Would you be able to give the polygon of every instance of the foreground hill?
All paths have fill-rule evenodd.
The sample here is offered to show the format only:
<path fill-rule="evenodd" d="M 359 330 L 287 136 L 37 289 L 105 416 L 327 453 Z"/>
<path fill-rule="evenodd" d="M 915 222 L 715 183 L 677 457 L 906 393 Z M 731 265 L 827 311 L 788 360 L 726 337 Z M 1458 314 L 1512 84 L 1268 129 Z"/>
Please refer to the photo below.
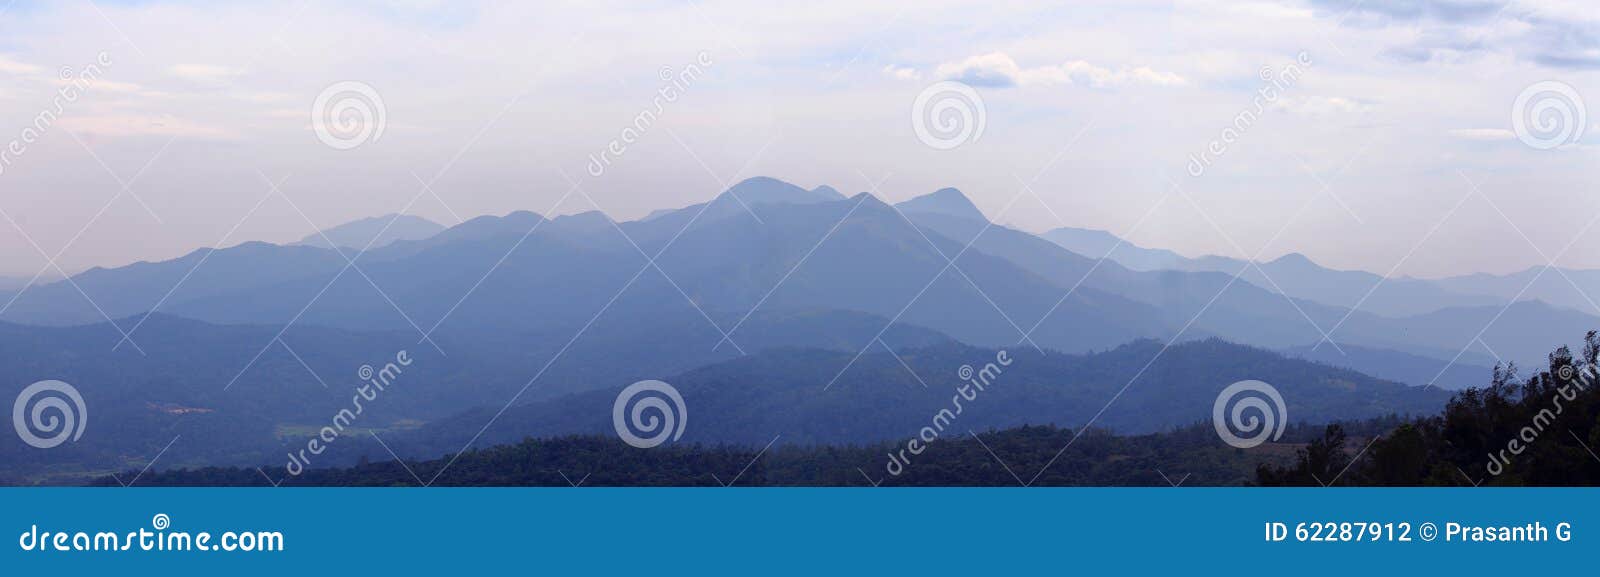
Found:
<path fill-rule="evenodd" d="M 299 477 L 269 479 L 254 468 L 195 468 L 146 473 L 139 486 L 268 486 L 276 480 L 283 486 L 417 486 L 419 480 L 439 486 L 850 486 L 1016 486 L 1037 476 L 1036 486 L 1162 486 L 1181 482 L 1186 486 L 1239 485 L 1249 483 L 1258 465 L 1291 463 L 1294 449 L 1316 432 L 1305 428 L 1291 428 L 1281 443 L 1248 452 L 1228 447 L 1205 424 L 1165 434 L 1120 437 L 1094 431 L 1073 442 L 1074 431 L 1050 427 L 1025 427 L 1002 431 L 982 431 L 982 443 L 969 435 L 937 442 L 897 477 L 884 470 L 891 444 L 850 447 L 775 447 L 763 452 L 761 447 L 680 445 L 643 450 L 625 445 L 614 437 L 592 436 L 532 440 L 471 451 L 453 460 L 448 456 L 403 464 L 380 452 L 361 464 L 347 468 L 309 470 Z M 98 486 L 118 486 L 117 479 L 107 476 L 92 481 Z M 1004 465 L 989 453 L 990 448 L 1005 461 Z"/>
<path fill-rule="evenodd" d="M 0 458 L 12 477 L 37 480 L 143 467 L 159 454 L 159 467 L 256 464 L 281 460 L 351 406 L 363 365 L 380 368 L 395 357 L 397 341 L 413 360 L 379 397 L 363 402 L 362 411 L 318 465 L 351 464 L 364 455 L 387 454 L 368 434 L 379 433 L 404 455 L 421 456 L 455 453 L 482 430 L 477 447 L 535 437 L 612 432 L 611 406 L 619 389 L 641 378 L 661 378 L 680 388 L 693 415 L 685 442 L 763 444 L 781 435 L 781 444 L 867 444 L 912 435 L 951 400 L 960 366 L 990 363 L 997 351 L 962 346 L 928 330 L 904 326 L 885 334 L 879 347 L 852 362 L 854 342 L 871 339 L 885 319 L 840 312 L 776 313 L 751 318 L 751 327 L 750 354 L 712 353 L 700 342 L 666 340 L 632 350 L 617 344 L 638 342 L 630 330 L 600 329 L 535 380 L 550 351 L 524 351 L 525 342 L 440 341 L 457 354 L 443 357 L 402 332 L 356 332 L 312 326 L 295 327 L 276 341 L 273 327 L 208 324 L 165 316 L 152 316 L 141 354 L 129 348 L 110 350 L 116 332 L 106 325 L 49 329 L 0 324 L 0 379 L 13 394 L 26 384 L 49 377 L 69 382 L 81 392 L 92 412 L 83 439 L 44 452 L 32 449 L 10 434 L 0 444 Z M 1356 373 L 1213 340 L 1173 346 L 1132 385 L 1127 380 L 1161 349 L 1159 343 L 1143 341 L 1091 356 L 1016 350 L 1013 363 L 964 412 L 954 432 L 1040 423 L 1081 428 L 1125 386 L 1127 390 L 1093 425 L 1127 433 L 1161 431 L 1208 418 L 1211 404 L 1221 387 L 1246 378 L 1270 381 L 1284 392 L 1291 421 L 1322 421 L 1438 411 L 1444 393 L 1416 390 Z M 681 366 L 698 359 L 701 368 Z"/>
<path fill-rule="evenodd" d="M 1093 355 L 1041 354 L 1028 350 L 1007 352 L 1012 360 L 975 399 L 963 399 L 963 411 L 945 428 L 944 436 L 1031 424 L 1079 428 L 1093 426 L 1125 434 L 1156 433 L 1211 418 L 1212 405 L 1222 389 L 1239 380 L 1265 380 L 1282 393 L 1290 422 L 1315 423 L 1371 418 L 1391 414 L 1433 414 L 1442 409 L 1449 394 L 1439 389 L 1423 390 L 1216 339 L 1177 345 L 1162 352 L 1162 344 L 1145 340 Z M 996 350 L 949 345 L 866 354 L 852 362 L 852 354 L 818 350 L 774 350 L 690 371 L 667 379 L 681 394 L 691 416 L 681 441 L 688 443 L 762 445 L 777 438 L 782 445 L 875 443 L 914 435 L 944 409 L 952 409 L 964 364 L 980 369 L 996 359 Z M 405 456 L 427 456 L 458 451 L 475 437 L 477 448 L 532 437 L 611 433 L 616 388 L 512 407 L 495 419 L 500 406 L 471 411 L 386 438 L 391 448 Z M 1159 353 L 1160 357 L 1141 374 L 1140 369 Z"/>
<path fill-rule="evenodd" d="M 37 327 L 0 323 L 0 393 L 12 399 L 29 383 L 49 379 L 65 381 L 82 393 L 90 417 L 80 440 L 40 452 L 10 433 L 0 438 L 0 468 L 27 478 L 142 467 L 159 453 L 163 464 L 245 464 L 279 456 L 294 442 L 301 443 L 351 404 L 365 367 L 381 370 L 403 350 L 411 361 L 379 397 L 365 401 L 354 431 L 404 429 L 480 407 L 504 405 L 521 391 L 524 402 L 600 387 L 619 387 L 637 379 L 637 374 L 668 375 L 739 356 L 733 349 L 710 350 L 716 335 L 702 321 L 689 327 L 704 331 L 657 329 L 648 320 L 598 324 L 552 364 L 558 349 L 539 333 L 494 336 L 477 340 L 438 339 L 452 354 L 446 357 L 416 340 L 416 334 L 396 331 L 355 331 L 301 324 L 281 333 L 277 326 L 209 324 L 165 315 L 150 316 L 138 338 L 142 351 L 126 346 L 112 350 L 119 333 L 106 323 L 76 327 Z M 858 313 L 819 311 L 811 313 L 769 313 L 751 317 L 743 342 L 753 353 L 771 347 L 808 347 L 846 351 L 877 333 L 887 320 Z M 879 337 L 893 346 L 911 348 L 946 342 L 949 338 L 925 329 L 900 325 Z"/>
<path fill-rule="evenodd" d="M 889 455 L 900 451 L 907 441 L 859 446 L 806 447 L 737 445 L 672 445 L 643 451 L 608 436 L 532 440 L 428 460 L 367 462 L 351 468 L 314 470 L 281 482 L 292 484 L 347 486 L 464 485 L 828 485 L 832 486 L 895 485 L 981 486 L 1040 485 L 1223 485 L 1374 486 L 1592 486 L 1600 484 L 1600 463 L 1590 447 L 1600 444 L 1600 386 L 1600 333 L 1589 332 L 1578 354 L 1564 347 L 1549 354 L 1547 366 L 1526 377 L 1499 367 L 1488 386 L 1454 394 L 1443 413 L 1406 420 L 1393 417 L 1329 425 L 1319 433 L 1311 426 L 1289 427 L 1282 439 L 1250 449 L 1227 448 L 1205 423 L 1160 434 L 1115 437 L 1103 431 L 1074 432 L 1053 427 L 1025 427 L 997 432 L 972 430 L 932 441 L 906 463 L 889 466 Z M 155 473 L 148 478 L 151 484 L 260 486 L 274 481 L 255 469 L 211 468 Z M 94 484 L 111 485 L 119 479 L 100 478 Z"/>

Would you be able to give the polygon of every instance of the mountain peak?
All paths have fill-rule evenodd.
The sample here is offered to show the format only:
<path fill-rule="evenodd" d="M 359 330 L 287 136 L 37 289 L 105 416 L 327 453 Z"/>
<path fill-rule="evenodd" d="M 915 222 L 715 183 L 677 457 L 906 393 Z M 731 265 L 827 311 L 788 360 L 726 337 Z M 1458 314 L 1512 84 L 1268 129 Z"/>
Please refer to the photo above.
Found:
<path fill-rule="evenodd" d="M 842 196 L 832 188 L 823 186 L 813 190 L 807 190 L 791 183 L 769 177 L 760 176 L 749 178 L 733 185 L 723 195 L 732 195 L 747 204 L 808 204 L 840 200 Z"/>
<path fill-rule="evenodd" d="M 825 197 L 830 200 L 844 200 L 846 197 L 838 191 L 832 187 L 827 185 L 821 185 L 811 190 L 812 193 L 821 197 Z"/>
<path fill-rule="evenodd" d="M 931 193 L 913 198 L 895 205 L 903 211 L 910 212 L 935 213 L 979 220 L 987 220 L 984 214 L 959 190 L 954 188 L 943 188 Z"/>
<path fill-rule="evenodd" d="M 598 210 L 592 210 L 583 212 L 557 216 L 556 218 L 551 220 L 552 225 L 557 223 L 581 226 L 598 226 L 610 224 L 611 218 L 603 212 Z"/>
<path fill-rule="evenodd" d="M 1284 255 L 1270 262 L 1269 264 L 1284 266 L 1311 267 L 1323 268 L 1308 257 L 1301 253 L 1293 252 Z"/>
<path fill-rule="evenodd" d="M 294 244 L 325 248 L 334 247 L 360 249 L 377 248 L 402 240 L 422 240 L 433 236 L 444 230 L 444 226 L 418 216 L 403 214 L 391 214 L 360 219 L 310 234 Z"/>
<path fill-rule="evenodd" d="M 869 192 L 861 192 L 854 196 L 849 198 L 849 200 L 881 207 L 889 207 L 890 205 L 878 197 Z"/>

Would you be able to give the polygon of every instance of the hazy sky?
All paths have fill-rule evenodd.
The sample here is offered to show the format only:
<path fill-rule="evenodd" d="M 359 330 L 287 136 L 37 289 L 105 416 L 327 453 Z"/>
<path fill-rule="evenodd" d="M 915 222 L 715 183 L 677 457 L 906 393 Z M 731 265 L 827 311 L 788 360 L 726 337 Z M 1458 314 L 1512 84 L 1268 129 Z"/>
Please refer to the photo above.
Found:
<path fill-rule="evenodd" d="M 893 202 L 951 185 L 964 190 L 991 218 L 1032 232 L 1067 226 L 1105 229 L 1188 254 L 1273 257 L 1299 251 L 1328 266 L 1427 276 L 1479 271 L 1504 272 L 1543 264 L 1569 246 L 1600 213 L 1600 14 L 1589 1 L 1351 3 L 1344 0 L 1111 2 L 1042 7 L 1022 2 L 502 2 L 18 2 L 0 12 L 0 206 L 17 224 L 0 220 L 0 275 L 32 276 L 45 262 L 28 238 L 69 270 L 175 257 L 200 247 L 254 240 L 286 242 L 345 221 L 404 210 L 441 222 L 523 209 L 554 215 L 594 209 L 580 194 L 556 205 L 576 180 L 607 212 L 623 220 L 704 200 L 740 178 L 761 174 L 853 193 L 871 189 Z M 945 79 L 964 80 L 981 99 L 982 132 L 947 150 L 926 145 L 914 127 L 912 108 L 924 90 Z M 348 80 L 370 86 L 382 101 L 381 131 L 331 147 L 320 139 L 311 115 L 325 89 Z M 1515 129 L 1512 112 L 1524 90 L 1544 80 L 1561 82 L 1580 99 L 1542 112 L 1569 112 L 1561 147 L 1529 146 Z M 645 110 L 657 116 L 597 178 L 588 165 Z M 1600 268 L 1598 225 L 1561 256 L 1563 266 Z M 42 131 L 30 129 L 91 64 L 100 70 Z M 1301 73 L 1263 104 L 1260 92 L 1292 64 Z M 679 75 L 692 63 L 704 73 L 686 82 Z M 1585 121 L 1575 124 L 1581 97 L 1588 96 Z M 1239 130 L 1239 114 L 1261 110 Z M 1226 136 L 1221 155 L 1206 149 Z"/>

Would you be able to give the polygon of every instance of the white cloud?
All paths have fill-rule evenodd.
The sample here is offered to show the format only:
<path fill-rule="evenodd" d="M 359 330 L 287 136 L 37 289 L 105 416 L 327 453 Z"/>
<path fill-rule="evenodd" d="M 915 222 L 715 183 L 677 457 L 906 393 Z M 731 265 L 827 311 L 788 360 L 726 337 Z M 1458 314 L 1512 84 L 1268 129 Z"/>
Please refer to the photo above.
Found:
<path fill-rule="evenodd" d="M 1384 51 L 1390 56 L 1411 63 L 1430 62 L 1453 65 L 1487 53 L 1502 53 L 1549 68 L 1576 70 L 1600 69 L 1600 42 L 1596 39 L 1600 26 L 1591 2 L 1580 0 L 1527 0 L 1508 2 L 1485 0 L 1418 0 L 1403 2 L 1356 2 L 1353 6 L 1346 0 L 1311 0 L 1320 15 L 1344 25 L 1355 25 L 1378 29 L 1391 27 L 1418 31 L 1407 41 L 1392 45 Z"/>
<path fill-rule="evenodd" d="M 958 62 L 948 62 L 940 64 L 936 71 L 936 75 L 944 79 L 956 80 L 976 86 L 993 86 L 1004 87 L 1020 85 L 1024 82 L 1022 70 L 1010 56 L 1002 52 L 993 52 L 987 54 L 972 56 Z"/>
<path fill-rule="evenodd" d="M 1100 88 L 1128 85 L 1179 86 L 1188 84 L 1184 78 L 1174 73 L 1158 71 L 1146 66 L 1131 68 L 1110 69 L 1079 60 L 1057 65 L 1026 68 L 1019 66 L 1013 58 L 1004 52 L 992 52 L 986 54 L 973 56 L 960 61 L 943 63 L 937 69 L 937 76 L 977 86 L 1008 87 L 1013 86 L 1043 86 L 1079 84 Z"/>
<path fill-rule="evenodd" d="M 0 55 L 0 73 L 13 74 L 17 75 L 38 73 L 42 68 L 14 60 L 4 55 Z"/>
<path fill-rule="evenodd" d="M 1128 84 L 1135 84 L 1155 86 L 1180 86 L 1188 84 L 1184 78 L 1172 72 L 1162 72 L 1143 66 L 1130 69 L 1119 69 L 1114 71 L 1106 68 L 1096 66 L 1081 60 L 1062 65 L 1062 69 L 1071 77 L 1080 81 L 1087 79 L 1090 85 L 1095 87 L 1118 86 Z"/>
<path fill-rule="evenodd" d="M 919 80 L 921 77 L 921 72 L 911 67 L 901 67 L 891 64 L 883 67 L 883 73 L 893 78 L 900 80 Z"/>

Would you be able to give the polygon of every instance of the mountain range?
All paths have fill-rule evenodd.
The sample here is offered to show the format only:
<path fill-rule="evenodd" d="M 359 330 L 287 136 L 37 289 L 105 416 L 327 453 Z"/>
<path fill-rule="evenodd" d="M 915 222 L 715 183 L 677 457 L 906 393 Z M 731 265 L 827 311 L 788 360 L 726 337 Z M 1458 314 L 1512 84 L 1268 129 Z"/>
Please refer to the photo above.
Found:
<path fill-rule="evenodd" d="M 866 193 L 846 197 L 828 186 L 807 189 L 771 178 L 752 178 L 704 202 L 621 223 L 598 211 L 550 218 L 530 212 L 478 217 L 448 228 L 401 215 L 358 221 L 287 246 L 252 242 L 163 261 L 89 270 L 65 281 L 0 292 L 0 364 L 10 385 L 53 377 L 73 383 L 95 400 L 97 423 L 117 436 L 45 456 L 0 446 L 4 461 L 47 465 L 56 458 L 117 468 L 180 435 L 196 447 L 171 449 L 177 463 L 250 465 L 291 446 L 345 405 L 358 368 L 407 350 L 419 363 L 360 427 L 389 434 L 411 456 L 458 449 L 480 431 L 492 441 L 603 430 L 615 390 L 640 379 L 677 378 L 705 413 L 692 439 L 705 443 L 765 441 L 769 430 L 797 443 L 854 443 L 905 437 L 909 423 L 933 406 L 908 373 L 946 375 L 963 360 L 1006 349 L 1020 358 L 1014 392 L 996 394 L 994 414 L 974 418 L 974 426 L 1094 425 L 1127 432 L 1156 432 L 1206 419 L 1216 390 L 1236 379 L 1273 377 L 1291 392 L 1296 419 L 1329 420 L 1438 410 L 1445 396 L 1435 389 L 1482 385 L 1497 360 L 1538 361 L 1550 348 L 1600 325 L 1592 314 L 1539 300 L 1496 301 L 1497 283 L 1471 291 L 1447 282 L 1381 278 L 1364 272 L 1331 270 L 1294 255 L 1266 263 L 1176 257 L 1161 268 L 1145 248 L 1116 259 L 1128 245 L 1102 235 L 1058 230 L 1041 236 L 991 223 L 960 190 L 944 189 L 894 205 Z M 1119 405 L 1095 421 L 1093 409 L 1116 397 Z"/>
<path fill-rule="evenodd" d="M 892 206 L 868 194 L 847 198 L 826 187 L 808 190 L 772 179 L 756 178 L 741 183 L 708 202 L 621 224 L 596 211 L 550 219 L 528 212 L 474 219 L 429 236 L 396 240 L 352 255 L 354 267 L 339 253 L 306 245 L 280 246 L 254 242 L 219 250 L 204 249 L 170 261 L 88 271 L 67 282 L 38 285 L 17 296 L 0 320 L 29 324 L 73 325 L 160 311 L 208 322 L 281 325 L 292 321 L 354 330 L 405 329 L 432 337 L 435 331 L 476 333 L 486 329 L 569 335 L 590 320 L 626 284 L 607 316 L 700 317 L 705 327 L 719 333 L 752 310 L 854 310 L 936 330 L 962 342 L 986 346 L 1024 344 L 1073 352 L 1108 348 L 1138 338 L 1222 338 L 1273 349 L 1360 347 L 1391 350 L 1437 361 L 1440 372 L 1452 361 L 1483 367 L 1500 360 L 1536 361 L 1549 347 L 1596 324 L 1594 316 L 1526 299 L 1509 305 L 1414 279 L 1382 280 L 1371 273 L 1329 270 L 1297 255 L 1254 266 L 1219 258 L 1183 260 L 1176 269 L 1142 270 L 1093 255 L 1103 247 L 1069 243 L 1061 229 L 1040 237 L 989 222 L 961 192 L 948 188 Z M 379 235 L 363 220 L 350 236 L 354 241 Z"/>
<path fill-rule="evenodd" d="M 1418 315 L 1452 307 L 1503 306 L 1512 301 L 1541 301 L 1553 306 L 1600 314 L 1600 302 L 1590 295 L 1600 295 L 1600 270 L 1534 267 L 1511 274 L 1497 275 L 1483 273 L 1430 279 L 1399 276 L 1387 278 L 1367 271 L 1340 270 L 1323 267 L 1302 254 L 1292 253 L 1270 261 L 1252 264 L 1242 259 L 1212 255 L 1189 258 L 1167 249 L 1144 248 L 1101 230 L 1062 227 L 1045 232 L 1039 236 L 1079 254 L 1113 261 L 1131 270 L 1144 271 L 1172 270 L 1226 272 L 1259 287 L 1328 305 L 1360 309 L 1388 316 Z"/>

